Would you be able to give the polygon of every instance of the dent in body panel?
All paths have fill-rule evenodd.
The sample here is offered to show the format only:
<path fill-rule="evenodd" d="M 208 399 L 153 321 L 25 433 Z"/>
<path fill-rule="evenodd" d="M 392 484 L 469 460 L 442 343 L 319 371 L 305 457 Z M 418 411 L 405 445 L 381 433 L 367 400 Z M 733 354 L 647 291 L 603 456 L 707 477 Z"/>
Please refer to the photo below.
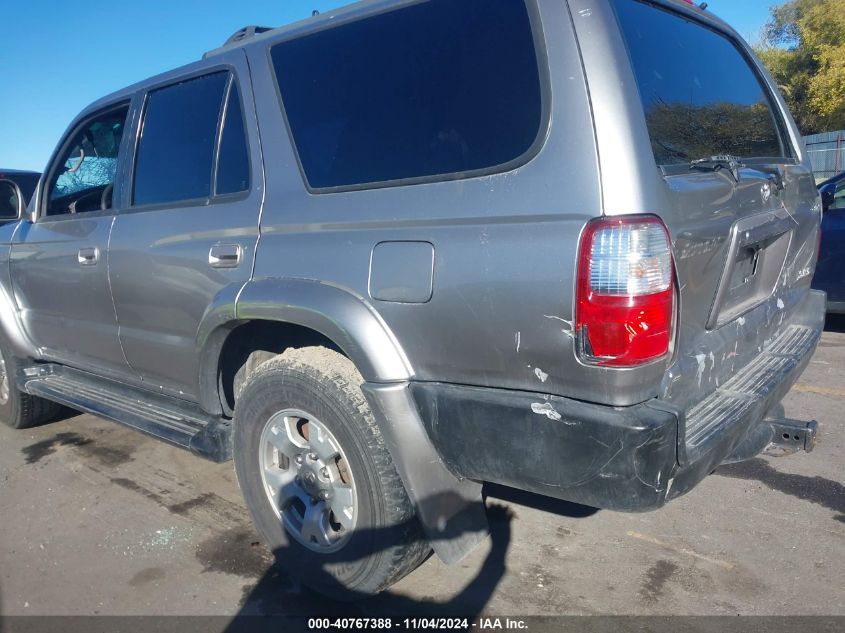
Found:
<path fill-rule="evenodd" d="M 715 329 L 707 329 L 703 322 L 713 308 L 714 292 L 702 292 L 700 273 L 712 265 L 716 271 L 725 266 L 728 250 L 727 240 L 711 260 L 700 261 L 701 255 L 690 258 L 691 266 L 678 262 L 679 274 L 688 287 L 681 297 L 681 314 L 676 358 L 661 386 L 661 397 L 681 407 L 694 403 L 723 384 L 762 352 L 807 297 L 811 276 L 806 272 L 814 270 L 817 256 L 817 234 L 820 216 L 815 189 L 808 186 L 812 179 L 806 165 L 793 165 L 783 168 L 785 189 L 771 196 L 767 209 L 759 209 L 762 202 L 759 193 L 763 178 L 756 178 L 737 186 L 734 195 L 741 203 L 737 206 L 753 214 L 744 221 L 756 219 L 760 229 L 764 230 L 785 219 L 790 238 L 784 260 L 771 262 L 777 269 L 768 273 L 776 275 L 770 295 L 758 305 L 741 313 Z M 680 179 L 668 178 L 670 186 Z M 713 209 L 713 217 L 722 216 Z M 753 215 L 755 207 L 761 211 Z"/>

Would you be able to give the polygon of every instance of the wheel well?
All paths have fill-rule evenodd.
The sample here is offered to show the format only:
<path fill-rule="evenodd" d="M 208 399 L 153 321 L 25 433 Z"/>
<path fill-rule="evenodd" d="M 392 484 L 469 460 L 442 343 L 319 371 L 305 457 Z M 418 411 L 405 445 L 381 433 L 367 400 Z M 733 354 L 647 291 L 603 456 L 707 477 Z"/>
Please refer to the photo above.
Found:
<path fill-rule="evenodd" d="M 229 416 L 233 415 L 237 395 L 249 370 L 271 357 L 281 353 L 290 348 L 298 348 L 310 346 L 323 346 L 345 355 L 343 351 L 331 340 L 318 332 L 306 327 L 283 322 L 257 320 L 247 322 L 236 327 L 229 333 L 222 347 L 218 365 L 218 390 L 224 414 Z"/>

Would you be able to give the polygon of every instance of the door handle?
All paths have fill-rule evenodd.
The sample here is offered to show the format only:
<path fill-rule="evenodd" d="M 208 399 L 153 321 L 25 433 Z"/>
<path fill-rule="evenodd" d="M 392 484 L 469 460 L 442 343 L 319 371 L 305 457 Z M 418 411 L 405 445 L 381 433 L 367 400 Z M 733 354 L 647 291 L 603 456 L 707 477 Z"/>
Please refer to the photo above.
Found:
<path fill-rule="evenodd" d="M 240 265 L 242 254 L 242 249 L 240 245 L 236 244 L 216 244 L 209 249 L 208 261 L 211 266 L 217 268 L 234 268 Z"/>
<path fill-rule="evenodd" d="M 78 250 L 78 264 L 85 266 L 96 265 L 99 258 L 99 248 L 95 247 L 85 247 Z"/>

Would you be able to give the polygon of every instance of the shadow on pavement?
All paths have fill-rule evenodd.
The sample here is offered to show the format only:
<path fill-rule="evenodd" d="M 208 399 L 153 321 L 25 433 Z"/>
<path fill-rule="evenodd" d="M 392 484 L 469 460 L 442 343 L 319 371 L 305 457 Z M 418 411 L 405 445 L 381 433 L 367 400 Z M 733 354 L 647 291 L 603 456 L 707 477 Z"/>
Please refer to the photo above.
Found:
<path fill-rule="evenodd" d="M 584 518 L 594 515 L 599 509 L 563 500 L 545 496 L 497 484 L 485 483 L 484 488 L 484 495 L 486 499 L 496 499 L 504 501 L 569 518 Z"/>
<path fill-rule="evenodd" d="M 417 599 L 389 590 L 374 596 L 345 589 L 325 568 L 321 568 L 309 583 L 323 586 L 331 593 L 342 593 L 346 599 L 334 600 L 306 587 L 296 587 L 278 561 L 271 567 L 245 597 L 242 609 L 231 623 L 228 631 L 254 630 L 255 624 L 280 626 L 276 618 L 267 616 L 317 616 L 321 618 L 354 617 L 385 618 L 433 616 L 467 618 L 472 629 L 472 620 L 482 613 L 506 572 L 506 556 L 511 538 L 511 525 L 515 515 L 509 508 L 499 503 L 488 501 L 486 510 L 490 529 L 490 543 L 479 547 L 489 547 L 489 551 L 475 576 L 449 600 L 444 602 L 425 598 Z M 486 486 L 485 496 L 540 509 L 561 515 L 578 518 L 589 516 L 598 510 L 498 486 Z M 286 559 L 286 547 L 273 551 L 277 561 Z M 362 538 L 378 539 L 378 530 L 371 530 L 372 534 L 362 533 Z M 335 555 L 333 562 L 350 562 L 343 559 L 343 549 Z M 449 527 L 442 538 L 457 538 L 460 533 L 449 533 Z M 384 529 L 394 534 L 405 526 Z M 295 543 L 287 547 L 301 547 Z"/>

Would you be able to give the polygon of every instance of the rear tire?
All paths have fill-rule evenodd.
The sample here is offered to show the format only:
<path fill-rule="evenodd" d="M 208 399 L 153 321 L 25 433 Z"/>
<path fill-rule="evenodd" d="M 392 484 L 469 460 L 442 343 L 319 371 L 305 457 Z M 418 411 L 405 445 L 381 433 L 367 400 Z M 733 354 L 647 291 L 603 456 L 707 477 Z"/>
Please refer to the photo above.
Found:
<path fill-rule="evenodd" d="M 410 501 L 393 464 L 383 438 L 360 388 L 362 379 L 350 359 L 324 347 L 293 348 L 258 365 L 248 376 L 235 406 L 234 457 L 238 480 L 255 524 L 285 569 L 314 589 L 332 597 L 349 600 L 381 591 L 417 567 L 430 551 Z"/>
<path fill-rule="evenodd" d="M 11 353 L 6 345 L 0 340 L 0 420 L 6 425 L 16 429 L 26 429 L 42 424 L 56 417 L 61 407 L 56 403 L 19 391 L 16 386 L 15 379 L 18 367 L 18 361 Z"/>

